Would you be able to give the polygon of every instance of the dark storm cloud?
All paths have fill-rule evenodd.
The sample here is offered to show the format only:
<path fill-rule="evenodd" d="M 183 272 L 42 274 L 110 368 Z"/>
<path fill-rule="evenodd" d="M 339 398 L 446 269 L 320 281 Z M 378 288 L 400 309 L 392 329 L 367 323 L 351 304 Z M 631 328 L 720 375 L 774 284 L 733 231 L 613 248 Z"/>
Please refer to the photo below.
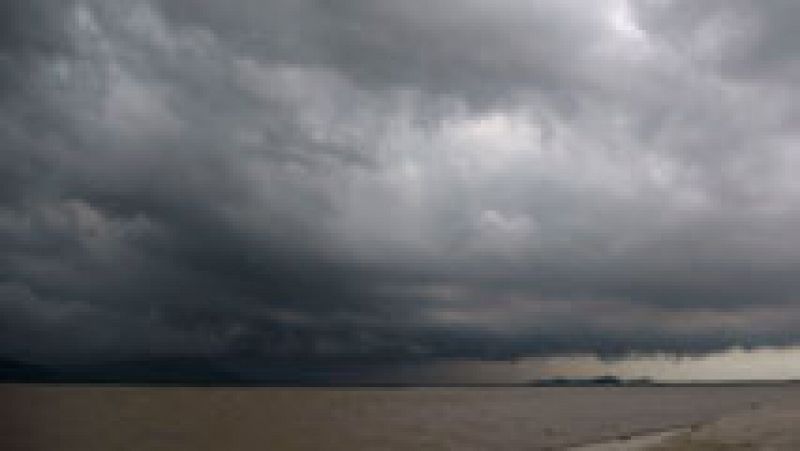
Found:
<path fill-rule="evenodd" d="M 517 1 L 352 2 L 290 1 L 116 1 L 26 2 L 4 8 L 0 42 L 3 109 L 0 115 L 0 350 L 6 355 L 46 358 L 154 354 L 247 354 L 286 358 L 463 356 L 488 357 L 573 351 L 705 350 L 734 345 L 794 343 L 800 256 L 800 188 L 795 179 L 798 106 L 792 33 L 796 13 L 789 2 Z"/>

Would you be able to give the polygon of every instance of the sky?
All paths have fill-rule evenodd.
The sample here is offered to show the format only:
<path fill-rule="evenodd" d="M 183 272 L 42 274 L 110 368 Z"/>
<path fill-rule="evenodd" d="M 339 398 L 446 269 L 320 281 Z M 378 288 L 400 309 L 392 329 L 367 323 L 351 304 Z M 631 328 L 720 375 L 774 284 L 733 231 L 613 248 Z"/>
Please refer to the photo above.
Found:
<path fill-rule="evenodd" d="M 268 361 L 499 359 L 574 353 L 705 353 L 731 348 L 800 344 L 800 148 L 800 3 L 788 0 L 495 0 L 350 0 L 26 0 L 0 4 L 0 357 L 49 362 L 76 358 L 97 360 L 166 355 L 243 356 Z"/>
<path fill-rule="evenodd" d="M 359 372 L 337 373 L 328 369 L 319 369 L 310 375 L 330 378 L 331 374 L 351 383 L 347 378 L 356 376 L 355 383 L 378 384 L 402 384 L 426 386 L 444 384 L 464 385 L 485 384 L 525 384 L 536 381 L 570 383 L 576 383 L 601 377 L 613 376 L 626 381 L 640 382 L 644 380 L 657 383 L 738 382 L 775 382 L 785 380 L 797 381 L 800 376 L 800 349 L 796 347 L 764 348 L 750 350 L 735 348 L 692 355 L 677 355 L 673 353 L 630 353 L 618 358 L 605 358 L 592 354 L 544 355 L 521 358 L 515 361 L 460 359 L 442 359 L 431 361 L 421 361 L 386 367 L 364 366 Z"/>

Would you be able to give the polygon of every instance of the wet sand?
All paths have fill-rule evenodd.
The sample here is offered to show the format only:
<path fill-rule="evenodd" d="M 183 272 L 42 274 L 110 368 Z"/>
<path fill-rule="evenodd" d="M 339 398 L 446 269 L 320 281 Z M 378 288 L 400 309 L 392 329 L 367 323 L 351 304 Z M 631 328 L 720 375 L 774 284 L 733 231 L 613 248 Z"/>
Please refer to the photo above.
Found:
<path fill-rule="evenodd" d="M 736 421 L 762 421 L 764 429 L 774 421 L 759 420 L 764 415 L 782 417 L 782 429 L 793 425 L 795 408 L 800 412 L 800 386 L 697 387 L 634 387 L 339 389 L 227 388 L 0 385 L 0 449 L 17 450 L 111 451 L 118 450 L 313 450 L 500 449 L 559 449 L 632 437 L 650 431 L 662 431 L 695 425 L 695 430 L 667 438 L 661 449 L 705 449 L 690 447 L 743 428 Z"/>
<path fill-rule="evenodd" d="M 656 448 L 670 442 L 675 437 L 683 437 L 683 434 L 691 430 L 689 427 L 680 427 L 675 429 L 669 429 L 664 431 L 650 432 L 643 432 L 636 435 L 622 437 L 608 441 L 569 448 L 569 451 L 633 451 L 648 450 Z"/>
<path fill-rule="evenodd" d="M 675 435 L 650 448 L 656 451 L 724 450 L 754 450 L 793 451 L 800 450 L 800 406 L 791 407 L 778 405 L 762 407 L 748 411 L 733 414 Z"/>

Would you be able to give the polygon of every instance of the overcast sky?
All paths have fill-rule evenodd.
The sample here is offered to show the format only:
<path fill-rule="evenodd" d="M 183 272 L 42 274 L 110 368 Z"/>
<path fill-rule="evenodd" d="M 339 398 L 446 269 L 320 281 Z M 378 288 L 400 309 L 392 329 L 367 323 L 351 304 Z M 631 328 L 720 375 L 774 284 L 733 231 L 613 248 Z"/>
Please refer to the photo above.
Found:
<path fill-rule="evenodd" d="M 149 0 L 25 0 L 0 4 L 0 356 L 49 360 L 77 356 L 101 358 L 164 354 L 250 355 L 267 359 L 485 357 L 582 351 L 708 351 L 732 346 L 800 343 L 800 3 L 790 0 L 497 0 Z"/>

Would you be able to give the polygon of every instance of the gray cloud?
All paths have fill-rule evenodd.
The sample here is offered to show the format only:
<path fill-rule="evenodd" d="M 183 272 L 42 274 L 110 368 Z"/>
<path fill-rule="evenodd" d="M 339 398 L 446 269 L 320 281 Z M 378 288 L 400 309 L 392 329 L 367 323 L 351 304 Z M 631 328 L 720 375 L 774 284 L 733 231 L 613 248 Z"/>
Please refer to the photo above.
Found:
<path fill-rule="evenodd" d="M 36 358 L 185 353 L 241 353 L 286 358 L 465 356 L 482 357 L 575 351 L 706 350 L 732 345 L 795 343 L 800 250 L 794 119 L 799 115 L 792 32 L 797 14 L 788 2 L 577 1 L 527 2 L 321 2 L 165 0 L 159 1 L 85 1 L 52 6 L 42 1 L 6 7 L 0 41 L 3 108 L 0 123 L 0 295 L 2 354 Z"/>

